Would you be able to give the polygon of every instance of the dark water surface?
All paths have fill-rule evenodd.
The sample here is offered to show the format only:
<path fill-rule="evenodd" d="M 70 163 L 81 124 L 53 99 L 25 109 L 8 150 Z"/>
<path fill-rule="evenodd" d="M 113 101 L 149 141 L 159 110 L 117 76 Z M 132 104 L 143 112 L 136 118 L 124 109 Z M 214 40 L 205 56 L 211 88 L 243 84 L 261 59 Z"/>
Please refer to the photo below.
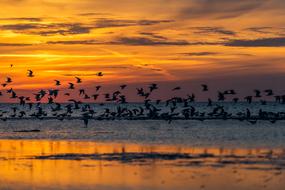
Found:
<path fill-rule="evenodd" d="M 223 189 L 240 190 L 257 190 L 261 189 L 278 190 L 284 190 L 285 184 L 285 121 L 278 121 L 274 124 L 268 121 L 258 121 L 253 125 L 248 122 L 241 122 L 237 120 L 218 120 L 194 121 L 178 120 L 169 124 L 165 121 L 143 120 L 130 121 L 126 120 L 102 121 L 91 120 L 86 129 L 81 120 L 69 120 L 59 121 L 55 119 L 47 120 L 23 120 L 14 120 L 0 121 L 0 189 L 9 189 L 13 190 L 24 189 L 63 189 L 128 190 L 132 189 L 141 190 L 161 190 L 165 189 L 174 190 L 202 189 L 217 190 Z M 276 107 L 269 105 L 263 109 L 283 111 L 283 105 Z M 236 111 L 244 110 L 247 105 L 242 105 L 231 108 Z M 1 105 L 3 110 L 8 105 Z M 259 110 L 254 106 L 255 111 Z"/>

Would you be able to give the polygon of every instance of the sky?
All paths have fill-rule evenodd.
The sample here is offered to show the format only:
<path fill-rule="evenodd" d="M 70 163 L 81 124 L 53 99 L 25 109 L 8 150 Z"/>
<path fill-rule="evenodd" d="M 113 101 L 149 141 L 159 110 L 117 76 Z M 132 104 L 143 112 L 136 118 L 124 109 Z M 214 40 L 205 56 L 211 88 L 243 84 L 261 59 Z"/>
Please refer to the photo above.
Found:
<path fill-rule="evenodd" d="M 8 75 L 13 78 L 13 88 L 24 92 L 28 92 L 44 88 L 51 88 L 54 84 L 54 79 L 61 80 L 64 87 L 77 76 L 82 78 L 86 87 L 93 87 L 97 84 L 109 86 L 117 86 L 124 83 L 134 86 L 156 82 L 171 88 L 177 85 L 198 89 L 200 83 L 209 83 L 215 88 L 229 88 L 233 86 L 240 89 L 263 88 L 277 88 L 283 92 L 282 83 L 285 78 L 285 1 L 281 0 L 147 0 L 95 0 L 0 0 L 0 79 L 3 83 Z M 35 72 L 35 78 L 26 77 L 28 68 Z M 95 74 L 100 71 L 104 73 L 104 77 L 99 77 Z"/>

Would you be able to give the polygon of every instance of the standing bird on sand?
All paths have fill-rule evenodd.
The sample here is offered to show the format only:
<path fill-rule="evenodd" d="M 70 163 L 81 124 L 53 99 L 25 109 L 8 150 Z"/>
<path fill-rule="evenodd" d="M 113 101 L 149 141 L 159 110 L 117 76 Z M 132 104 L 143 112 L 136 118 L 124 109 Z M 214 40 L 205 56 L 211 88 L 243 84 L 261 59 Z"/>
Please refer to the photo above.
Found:
<path fill-rule="evenodd" d="M 32 70 L 28 70 L 28 72 L 27 76 L 30 77 L 34 77 L 33 71 Z"/>

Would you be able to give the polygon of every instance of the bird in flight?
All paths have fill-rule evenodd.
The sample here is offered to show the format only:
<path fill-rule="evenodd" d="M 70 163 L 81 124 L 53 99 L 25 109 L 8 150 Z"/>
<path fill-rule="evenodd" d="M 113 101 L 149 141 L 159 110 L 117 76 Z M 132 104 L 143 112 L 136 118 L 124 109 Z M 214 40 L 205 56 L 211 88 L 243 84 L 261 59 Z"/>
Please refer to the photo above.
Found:
<path fill-rule="evenodd" d="M 28 72 L 27 76 L 30 77 L 34 77 L 33 71 L 32 70 L 28 70 Z"/>
<path fill-rule="evenodd" d="M 203 84 L 201 85 L 203 89 L 201 90 L 204 91 L 208 91 L 208 86 L 205 84 Z"/>
<path fill-rule="evenodd" d="M 173 88 L 172 91 L 181 90 L 181 87 L 178 86 L 178 87 Z"/>
<path fill-rule="evenodd" d="M 12 81 L 13 80 L 9 77 L 6 77 L 6 83 L 11 83 Z"/>
<path fill-rule="evenodd" d="M 67 89 L 74 89 L 74 84 L 72 83 L 67 83 L 69 84 L 69 88 Z"/>
<path fill-rule="evenodd" d="M 77 81 L 75 82 L 78 83 L 82 83 L 82 79 L 78 78 L 80 77 L 75 77 Z"/>
<path fill-rule="evenodd" d="M 158 89 L 157 84 L 153 83 L 154 84 L 150 84 L 149 88 L 151 93 L 153 91 L 157 89 Z"/>
<path fill-rule="evenodd" d="M 53 80 L 57 83 L 54 85 L 58 86 L 62 85 L 61 84 L 59 80 Z"/>
<path fill-rule="evenodd" d="M 98 72 L 96 75 L 100 77 L 104 76 L 103 75 L 103 73 L 102 72 Z"/>
<path fill-rule="evenodd" d="M 120 87 L 122 90 L 126 88 L 128 86 L 124 84 L 122 85 L 120 85 Z"/>
<path fill-rule="evenodd" d="M 101 86 L 100 85 L 95 87 L 97 92 L 99 89 L 100 91 Z"/>

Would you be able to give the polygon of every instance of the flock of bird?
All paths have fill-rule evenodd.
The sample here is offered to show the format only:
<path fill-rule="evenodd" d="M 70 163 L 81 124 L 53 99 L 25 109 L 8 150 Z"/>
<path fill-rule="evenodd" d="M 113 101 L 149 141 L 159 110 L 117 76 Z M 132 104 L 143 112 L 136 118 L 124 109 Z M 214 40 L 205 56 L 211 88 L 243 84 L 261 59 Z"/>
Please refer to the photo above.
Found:
<path fill-rule="evenodd" d="M 164 101 L 150 98 L 151 94 L 159 89 L 158 84 L 151 84 L 146 88 L 136 88 L 137 96 L 141 97 L 143 102 L 135 105 L 127 102 L 127 99 L 123 92 L 128 86 L 125 84 L 119 86 L 119 89 L 111 93 L 101 93 L 101 86 L 95 86 L 96 94 L 88 95 L 84 89 L 80 88 L 80 83 L 83 82 L 81 78 L 75 76 L 75 81 L 67 83 L 69 92 L 63 92 L 65 97 L 70 97 L 72 93 L 78 91 L 79 99 L 68 99 L 68 103 L 60 103 L 56 101 L 61 91 L 59 87 L 62 85 L 60 80 L 54 80 L 54 87 L 57 89 L 42 90 L 33 94 L 34 98 L 27 96 L 21 96 L 11 87 L 13 82 L 12 77 L 6 77 L 5 83 L 1 84 L 3 88 L 0 94 L 3 97 L 3 89 L 11 99 L 14 99 L 19 103 L 15 104 L 11 104 L 10 110 L 4 110 L 0 107 L 0 119 L 4 121 L 8 119 L 56 119 L 60 120 L 69 119 L 83 119 L 86 128 L 90 119 L 105 120 L 123 119 L 132 120 L 144 120 L 148 119 L 157 120 L 165 120 L 169 122 L 179 119 L 205 121 L 203 120 L 218 119 L 226 120 L 229 119 L 234 119 L 242 121 L 247 121 L 254 125 L 259 120 L 267 120 L 274 124 L 278 120 L 285 120 L 285 112 L 271 112 L 262 110 L 262 106 L 259 110 L 255 116 L 248 107 L 243 111 L 234 114 L 227 111 L 222 103 L 230 98 L 233 104 L 243 101 L 250 105 L 258 99 L 261 105 L 265 105 L 268 103 L 261 97 L 273 97 L 276 103 L 285 104 L 285 95 L 275 95 L 272 89 L 267 89 L 263 91 L 258 90 L 254 90 L 254 94 L 247 96 L 242 99 L 236 98 L 237 92 L 233 89 L 222 91 L 218 91 L 216 100 L 208 99 L 206 105 L 210 111 L 200 111 L 195 107 L 196 97 L 194 93 L 185 97 L 179 97 L 175 96 Z M 103 108 L 103 113 L 98 113 L 93 109 L 96 107 L 104 106 L 104 103 L 97 102 L 100 95 L 104 99 L 103 102 L 112 103 L 112 108 Z M 201 91 L 206 92 L 210 90 L 207 84 L 201 84 Z M 27 70 L 27 77 L 35 77 L 33 70 Z M 99 72 L 96 74 L 99 78 L 104 76 L 103 72 Z M 178 91 L 182 88 L 178 86 L 171 91 Z M 94 103 L 90 103 L 82 102 L 85 100 L 93 100 Z M 27 108 L 31 112 L 29 113 L 21 107 Z M 77 116 L 72 115 L 75 112 L 80 114 Z M 43 102 L 45 97 L 48 102 Z"/>

